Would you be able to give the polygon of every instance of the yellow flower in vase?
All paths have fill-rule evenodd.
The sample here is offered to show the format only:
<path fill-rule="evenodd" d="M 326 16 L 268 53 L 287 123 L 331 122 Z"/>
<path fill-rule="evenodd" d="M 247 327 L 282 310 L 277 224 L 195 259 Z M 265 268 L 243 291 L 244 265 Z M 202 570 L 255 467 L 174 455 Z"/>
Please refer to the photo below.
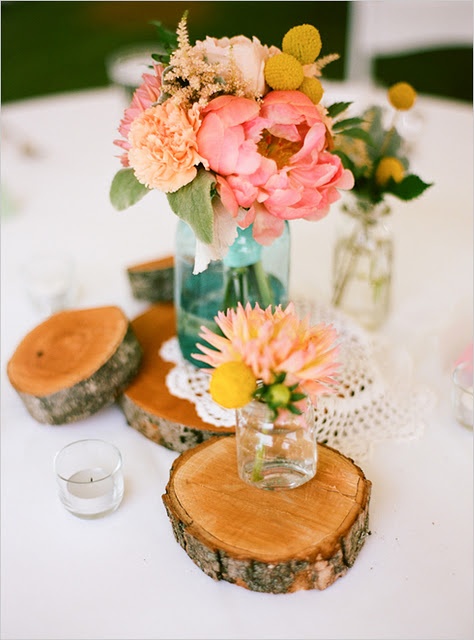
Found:
<path fill-rule="evenodd" d="M 335 153 L 339 154 L 345 167 L 350 169 L 354 175 L 355 183 L 342 209 L 350 221 L 350 228 L 345 235 L 340 236 L 335 246 L 333 272 L 333 305 L 340 308 L 368 329 L 378 329 L 387 317 L 390 307 L 391 278 L 393 251 L 393 242 L 389 227 L 386 222 L 391 210 L 387 198 L 396 198 L 402 201 L 412 200 L 420 196 L 430 185 L 410 172 L 410 163 L 405 154 L 404 140 L 397 129 L 397 121 L 399 114 L 412 108 L 417 98 L 415 89 L 407 83 L 401 82 L 390 87 L 387 92 L 388 103 L 393 110 L 392 121 L 389 126 L 385 126 L 386 112 L 380 105 L 370 106 L 359 116 L 337 121 L 333 127 Z"/>
<path fill-rule="evenodd" d="M 336 378 L 338 367 L 338 335 L 333 326 L 323 323 L 311 326 L 308 318 L 300 320 L 291 302 L 284 310 L 281 306 L 263 309 L 257 304 L 243 306 L 239 303 L 237 308 L 218 313 L 216 323 L 220 331 L 215 333 L 203 326 L 200 337 L 209 345 L 198 343 L 199 353 L 194 354 L 195 359 L 213 368 L 209 388 L 212 399 L 222 406 L 236 409 L 236 439 L 239 476 L 246 482 L 260 488 L 271 489 L 293 488 L 311 479 L 316 472 L 317 452 L 316 431 L 313 408 L 320 396 L 334 393 L 337 387 Z"/>

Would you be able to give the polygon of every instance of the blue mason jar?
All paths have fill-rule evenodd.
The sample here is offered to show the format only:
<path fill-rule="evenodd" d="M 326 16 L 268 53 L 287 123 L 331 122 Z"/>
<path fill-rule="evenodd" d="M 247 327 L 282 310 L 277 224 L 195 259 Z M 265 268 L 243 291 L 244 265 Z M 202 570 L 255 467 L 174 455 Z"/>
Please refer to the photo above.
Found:
<path fill-rule="evenodd" d="M 252 228 L 238 229 L 238 236 L 223 260 L 211 261 L 206 270 L 198 274 L 193 274 L 196 243 L 194 232 L 188 224 L 179 219 L 176 236 L 175 261 L 174 298 L 177 335 L 181 351 L 185 359 L 200 368 L 204 365 L 191 356 L 197 352 L 196 343 L 200 341 L 199 332 L 203 325 L 214 331 L 219 331 L 214 319 L 218 312 L 237 307 L 237 302 L 254 304 L 258 302 L 262 308 L 287 304 L 290 262 L 290 232 L 288 222 L 285 222 L 284 233 L 269 246 L 262 246 L 253 239 Z"/>

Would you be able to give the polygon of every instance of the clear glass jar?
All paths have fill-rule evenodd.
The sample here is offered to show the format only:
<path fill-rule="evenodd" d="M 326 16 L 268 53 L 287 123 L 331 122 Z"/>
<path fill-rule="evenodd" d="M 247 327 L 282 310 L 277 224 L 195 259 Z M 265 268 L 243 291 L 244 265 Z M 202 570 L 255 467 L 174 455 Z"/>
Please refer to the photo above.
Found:
<path fill-rule="evenodd" d="M 377 329 L 384 323 L 390 310 L 393 252 L 393 239 L 391 230 L 387 223 L 391 208 L 383 202 L 376 204 L 355 197 L 350 203 L 344 206 L 341 223 L 334 251 L 333 262 L 333 292 L 332 303 L 365 328 L 371 330 Z"/>
<path fill-rule="evenodd" d="M 269 246 L 262 246 L 253 239 L 251 227 L 238 231 L 238 237 L 223 260 L 211 261 L 206 270 L 198 274 L 193 274 L 196 242 L 194 233 L 190 226 L 180 220 L 177 227 L 175 258 L 174 302 L 176 315 L 177 335 L 181 351 L 185 359 L 202 368 L 202 363 L 194 360 L 191 355 L 197 352 L 196 344 L 199 340 L 200 327 L 204 325 L 215 331 L 219 331 L 213 319 L 220 310 L 224 311 L 228 308 L 235 308 L 239 300 L 242 304 L 258 302 L 263 309 L 270 305 L 286 304 L 288 300 L 288 290 L 290 259 L 290 236 L 288 223 L 286 223 L 284 233 Z"/>
<path fill-rule="evenodd" d="M 275 490 L 290 489 L 300 486 L 315 476 L 317 465 L 317 450 L 316 431 L 313 405 L 306 399 L 303 413 L 300 417 L 285 411 L 284 417 L 279 416 L 277 422 L 273 419 L 271 409 L 264 403 L 254 400 L 242 408 L 236 410 L 236 429 L 237 461 L 239 477 L 247 483 L 257 488 Z"/>

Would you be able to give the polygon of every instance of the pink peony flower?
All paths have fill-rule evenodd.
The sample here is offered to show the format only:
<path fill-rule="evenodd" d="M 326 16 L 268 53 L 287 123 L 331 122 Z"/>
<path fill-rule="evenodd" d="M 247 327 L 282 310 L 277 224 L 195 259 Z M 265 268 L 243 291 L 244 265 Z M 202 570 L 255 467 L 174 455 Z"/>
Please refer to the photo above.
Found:
<path fill-rule="evenodd" d="M 115 140 L 113 143 L 127 151 L 120 158 L 123 167 L 129 167 L 128 154 L 130 147 L 128 140 L 129 133 L 132 122 L 144 111 L 157 102 L 160 96 L 161 92 L 162 65 L 154 64 L 153 66 L 156 75 L 146 74 L 142 74 L 143 82 L 134 93 L 131 104 L 125 111 L 119 127 L 119 133 L 123 136 L 124 140 Z"/>
<path fill-rule="evenodd" d="M 249 99 L 226 95 L 212 100 L 203 111 L 203 121 L 197 136 L 199 154 L 208 161 L 210 169 L 225 178 L 227 186 L 232 190 L 238 205 L 248 210 L 241 226 L 253 225 L 253 235 L 260 244 L 269 244 L 282 233 L 285 220 L 300 218 L 317 221 L 328 213 L 330 205 L 340 197 L 338 189 L 350 189 L 353 185 L 353 174 L 344 168 L 339 157 L 328 152 L 327 129 L 324 116 L 308 97 L 298 91 L 272 91 L 266 95 L 261 105 Z"/>
<path fill-rule="evenodd" d="M 336 330 L 330 325 L 322 323 L 310 327 L 308 318 L 301 320 L 297 315 L 292 302 L 283 310 L 281 306 L 274 308 L 261 309 L 257 303 L 253 308 L 249 303 L 244 307 L 239 303 L 236 309 L 229 309 L 225 312 L 219 312 L 215 319 L 217 324 L 223 335 L 218 335 L 206 327 L 202 327 L 200 335 L 211 347 L 200 344 L 197 345 L 202 353 L 193 355 L 195 359 L 214 367 L 230 361 L 242 361 L 250 367 L 256 379 L 270 385 L 279 373 L 286 373 L 285 384 L 289 385 L 296 384 L 301 391 L 309 396 L 314 404 L 321 393 L 329 393 L 333 391 L 334 376 L 338 368 L 337 358 L 338 352 Z"/>
<path fill-rule="evenodd" d="M 198 152 L 196 135 L 200 125 L 199 109 L 197 104 L 188 109 L 180 107 L 170 98 L 162 104 L 151 107 L 140 114 L 131 124 L 128 138 L 130 145 L 128 159 L 138 181 L 150 188 L 155 188 L 167 193 L 173 192 L 192 181 L 197 173 L 197 165 L 203 163 L 207 169 L 207 163 Z"/>
<path fill-rule="evenodd" d="M 200 53 L 204 53 L 207 61 L 212 64 L 217 62 L 222 76 L 225 81 L 233 74 L 235 66 L 240 74 L 240 80 L 245 87 L 245 95 L 250 98 L 264 95 L 268 90 L 265 80 L 264 73 L 265 62 L 270 56 L 280 52 L 277 48 L 264 45 L 255 36 L 251 40 L 245 36 L 225 37 L 218 39 L 207 36 L 204 41 L 197 41 L 193 49 Z"/>

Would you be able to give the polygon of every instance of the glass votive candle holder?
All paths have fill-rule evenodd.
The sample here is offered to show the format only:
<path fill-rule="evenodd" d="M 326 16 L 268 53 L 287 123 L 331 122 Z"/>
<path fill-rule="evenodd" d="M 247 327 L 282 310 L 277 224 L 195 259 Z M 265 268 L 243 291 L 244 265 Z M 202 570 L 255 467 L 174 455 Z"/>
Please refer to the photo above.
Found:
<path fill-rule="evenodd" d="M 24 266 L 23 271 L 27 293 L 33 305 L 41 315 L 48 316 L 71 306 L 76 298 L 77 287 L 74 270 L 74 263 L 71 257 L 66 254 L 58 252 L 49 252 L 34 254 Z"/>
<path fill-rule="evenodd" d="M 459 423 L 468 428 L 473 429 L 473 414 L 474 410 L 473 397 L 473 368 L 471 362 L 465 361 L 457 365 L 454 369 L 452 375 L 452 403 L 455 416 Z"/>
<path fill-rule="evenodd" d="M 55 457 L 54 464 L 60 501 L 69 512 L 78 517 L 85 519 L 93 519 L 102 517 L 115 511 L 122 501 L 124 490 L 121 453 L 113 444 L 97 439 L 86 439 L 71 443 L 59 451 Z"/>

